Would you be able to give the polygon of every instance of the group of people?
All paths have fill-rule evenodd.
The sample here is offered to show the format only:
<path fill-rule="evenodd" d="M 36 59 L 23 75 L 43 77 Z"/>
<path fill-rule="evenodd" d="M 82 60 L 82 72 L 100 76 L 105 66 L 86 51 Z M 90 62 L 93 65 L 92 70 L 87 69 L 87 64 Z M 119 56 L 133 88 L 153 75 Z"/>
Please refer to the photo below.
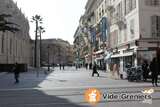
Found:
<path fill-rule="evenodd" d="M 63 64 L 59 64 L 60 70 L 63 69 L 64 70 L 65 69 L 65 65 Z"/>
<path fill-rule="evenodd" d="M 89 65 L 89 69 L 92 69 L 92 78 L 96 73 L 99 78 L 99 74 L 97 70 L 97 65 L 95 61 L 93 65 L 91 64 L 93 63 L 88 64 L 87 62 L 85 65 L 87 71 Z"/>
<path fill-rule="evenodd" d="M 146 81 L 148 77 L 149 72 L 151 71 L 152 81 L 153 86 L 158 86 L 158 76 L 160 73 L 160 51 L 158 51 L 156 55 L 156 58 L 155 56 L 149 65 L 147 60 L 144 60 L 143 64 L 142 65 L 142 70 L 144 71 L 143 74 L 144 81 Z M 19 64 L 15 63 L 15 64 L 12 70 L 14 72 L 15 84 L 19 83 L 19 80 L 20 68 Z M 92 66 L 92 72 L 93 70 L 92 75 L 93 77 L 96 73 L 99 78 L 99 74 L 97 70 L 97 65 L 95 61 L 94 64 Z M 60 70 L 63 69 L 64 71 L 64 66 L 65 68 L 64 64 L 60 64 L 59 67 L 60 65 Z M 86 70 L 87 68 L 88 64 L 87 66 L 86 64 Z M 90 66 L 91 68 L 91 65 Z"/>

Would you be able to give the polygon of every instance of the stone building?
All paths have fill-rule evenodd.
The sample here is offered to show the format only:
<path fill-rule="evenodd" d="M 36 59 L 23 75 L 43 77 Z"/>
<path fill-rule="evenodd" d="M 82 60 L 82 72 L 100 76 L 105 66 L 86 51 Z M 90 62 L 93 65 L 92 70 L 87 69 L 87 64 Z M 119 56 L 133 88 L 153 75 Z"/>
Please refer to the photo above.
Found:
<path fill-rule="evenodd" d="M 42 42 L 41 58 L 41 64 L 43 65 L 47 65 L 48 63 L 51 64 L 72 64 L 73 62 L 73 46 L 70 45 L 69 42 L 59 39 L 43 39 Z"/>
<path fill-rule="evenodd" d="M 18 27 L 19 31 L 16 31 L 15 33 L 7 31 L 5 32 L 1 32 L 0 30 L 0 64 L 13 64 L 17 62 L 17 63 L 22 64 L 32 65 L 31 50 L 31 39 L 29 35 L 29 24 L 28 20 L 25 16 L 21 11 L 22 10 L 18 8 L 16 3 L 15 3 L 11 0 L 0 0 L 0 14 L 8 14 L 12 16 L 7 18 L 6 17 L 7 21 L 17 24 L 19 26 L 15 26 L 13 27 Z"/>

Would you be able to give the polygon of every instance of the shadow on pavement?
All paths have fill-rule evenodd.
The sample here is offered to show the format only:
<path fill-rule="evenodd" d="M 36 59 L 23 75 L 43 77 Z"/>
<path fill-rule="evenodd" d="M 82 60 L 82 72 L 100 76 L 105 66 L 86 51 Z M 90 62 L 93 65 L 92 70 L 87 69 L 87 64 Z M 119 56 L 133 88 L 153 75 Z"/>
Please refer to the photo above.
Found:
<path fill-rule="evenodd" d="M 29 69 L 28 72 L 26 72 L 20 73 L 20 79 L 19 77 L 20 82 L 18 84 L 14 84 L 15 80 L 14 78 L 14 74 L 12 73 L 7 73 L 0 76 L 0 89 L 10 89 L 25 88 L 39 88 L 41 87 L 37 86 L 45 80 L 47 80 L 48 75 L 51 75 L 49 74 L 53 72 L 51 71 L 48 72 L 46 69 L 40 68 L 42 69 L 37 69 L 31 68 L 33 69 Z"/>
<path fill-rule="evenodd" d="M 15 91 L 0 91 L 0 107 L 88 107 L 90 106 L 79 105 L 85 102 L 78 103 L 76 104 L 64 98 L 57 97 L 59 96 L 45 94 L 45 92 L 38 90 L 25 90 L 17 91 L 13 90 Z M 51 92 L 51 94 L 53 93 L 55 92 Z M 61 97 L 63 97 L 62 95 Z M 76 99 L 76 96 L 75 97 Z"/>

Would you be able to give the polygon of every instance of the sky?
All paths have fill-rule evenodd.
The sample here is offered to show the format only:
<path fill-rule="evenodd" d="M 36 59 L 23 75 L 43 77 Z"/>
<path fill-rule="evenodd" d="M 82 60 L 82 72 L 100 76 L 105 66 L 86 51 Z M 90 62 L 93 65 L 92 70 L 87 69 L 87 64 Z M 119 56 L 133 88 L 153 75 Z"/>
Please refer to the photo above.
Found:
<path fill-rule="evenodd" d="M 88 0 L 15 0 L 13 1 L 17 2 L 18 6 L 29 20 L 29 21 L 31 21 L 31 17 L 37 14 L 41 15 L 43 18 L 43 22 L 42 26 L 44 27 L 46 31 L 43 35 L 42 38 L 46 39 L 47 38 L 61 38 L 61 39 L 69 41 L 72 45 L 73 43 L 73 37 L 76 30 L 78 26 L 80 17 L 84 13 L 85 9 L 85 5 L 87 1 Z M 35 37 L 34 30 L 35 32 L 35 23 L 30 23 L 30 35 L 33 40 Z"/>

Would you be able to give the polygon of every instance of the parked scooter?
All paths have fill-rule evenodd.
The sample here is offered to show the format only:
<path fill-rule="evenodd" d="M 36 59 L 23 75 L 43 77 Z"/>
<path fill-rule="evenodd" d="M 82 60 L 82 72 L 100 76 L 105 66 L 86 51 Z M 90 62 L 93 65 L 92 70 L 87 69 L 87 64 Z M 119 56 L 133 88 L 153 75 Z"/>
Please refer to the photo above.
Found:
<path fill-rule="evenodd" d="M 134 81 L 138 81 L 136 82 L 143 80 L 143 71 L 141 66 L 136 66 L 138 67 L 131 67 L 127 69 L 127 77 L 128 81 L 133 82 Z"/>

